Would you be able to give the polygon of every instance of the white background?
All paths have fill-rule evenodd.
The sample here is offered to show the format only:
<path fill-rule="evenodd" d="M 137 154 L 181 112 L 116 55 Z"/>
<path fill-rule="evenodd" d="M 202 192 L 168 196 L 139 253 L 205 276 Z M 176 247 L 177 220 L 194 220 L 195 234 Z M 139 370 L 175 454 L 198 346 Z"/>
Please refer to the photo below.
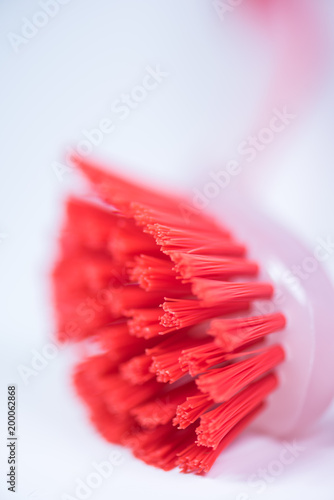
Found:
<path fill-rule="evenodd" d="M 61 183 L 52 168 L 53 162 L 62 161 L 67 147 L 74 146 L 84 137 L 82 131 L 92 129 L 105 117 L 114 119 L 117 127 L 93 152 L 94 156 L 104 159 L 135 177 L 180 190 L 200 186 L 199 177 L 232 157 L 238 144 L 248 132 L 268 83 L 273 62 L 260 37 L 240 23 L 237 11 L 221 23 L 209 1 L 173 0 L 122 0 L 71 0 L 16 53 L 8 40 L 9 32 L 20 33 L 25 18 L 31 20 L 40 8 L 38 2 L 31 0 L 0 1 L 0 57 L 1 65 L 0 96 L 1 135 L 0 232 L 1 334 L 0 357 L 0 497 L 36 500 L 60 499 L 66 493 L 73 495 L 77 478 L 84 480 L 94 470 L 91 463 L 106 460 L 114 447 L 103 441 L 90 426 L 69 382 L 73 352 L 65 348 L 25 385 L 17 372 L 20 365 L 30 366 L 34 350 L 41 352 L 46 343 L 51 342 L 54 329 L 50 304 L 48 274 L 54 256 L 56 235 L 61 213 L 61 201 L 74 182 L 74 175 L 68 174 Z M 129 451 L 119 448 L 125 461 L 89 498 L 182 499 L 312 498 L 333 499 L 334 412 L 330 410 L 302 440 L 303 452 L 276 477 L 272 476 L 261 494 L 246 482 L 249 477 L 279 458 L 283 444 L 271 438 L 248 432 L 221 457 L 207 477 L 184 476 L 175 471 L 167 473 L 147 466 L 131 457 Z M 334 36 L 329 51 L 328 74 L 296 123 L 287 141 L 283 141 L 267 159 L 272 175 L 265 177 L 265 188 L 256 190 L 258 201 L 312 247 L 317 237 L 334 236 L 333 209 L 333 101 L 332 97 Z M 18 384 L 18 486 L 16 495 L 6 492 L 6 386 L 11 383 Z M 170 75 L 122 122 L 111 110 L 111 103 L 143 81 L 146 65 L 158 65 Z M 318 4 L 330 33 L 334 31 L 334 9 L 321 0 Z M 264 186 L 254 171 L 255 186 Z M 328 261 L 328 272 L 333 272 L 334 262 Z"/>

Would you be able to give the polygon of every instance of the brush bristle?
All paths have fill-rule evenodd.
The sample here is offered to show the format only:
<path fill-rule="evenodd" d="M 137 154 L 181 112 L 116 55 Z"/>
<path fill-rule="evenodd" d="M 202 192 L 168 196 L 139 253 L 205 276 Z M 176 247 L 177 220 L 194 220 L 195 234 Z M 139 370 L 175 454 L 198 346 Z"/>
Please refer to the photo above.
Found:
<path fill-rule="evenodd" d="M 273 294 L 272 284 L 257 281 L 258 263 L 246 259 L 246 247 L 235 239 L 230 231 L 202 212 L 189 209 L 184 199 L 151 190 L 117 177 L 76 158 L 75 163 L 88 179 L 97 198 L 95 203 L 73 198 L 67 202 L 66 221 L 60 239 L 60 257 L 54 269 L 53 277 L 60 341 L 86 341 L 98 345 L 99 354 L 90 355 L 77 366 L 74 377 L 77 392 L 87 404 L 92 422 L 107 440 L 131 447 L 135 456 L 149 464 L 167 470 L 178 466 L 182 472 L 204 473 L 209 471 L 219 454 L 264 409 L 266 398 L 278 385 L 275 367 L 284 360 L 284 350 L 279 344 L 267 345 L 266 340 L 270 334 L 284 328 L 286 320 L 281 313 L 259 316 L 252 314 L 253 300 L 269 300 Z"/>

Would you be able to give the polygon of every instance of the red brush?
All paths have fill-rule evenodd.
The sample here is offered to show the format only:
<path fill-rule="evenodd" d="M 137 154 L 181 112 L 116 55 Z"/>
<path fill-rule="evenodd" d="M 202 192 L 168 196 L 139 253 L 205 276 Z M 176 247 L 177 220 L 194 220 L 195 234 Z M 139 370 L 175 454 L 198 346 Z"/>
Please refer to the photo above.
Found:
<path fill-rule="evenodd" d="M 107 440 L 131 447 L 135 456 L 149 464 L 168 470 L 178 466 L 184 472 L 204 473 L 209 470 L 220 453 L 266 406 L 267 399 L 279 386 L 276 368 L 285 360 L 285 350 L 272 334 L 285 329 L 285 315 L 276 311 L 265 314 L 256 313 L 257 300 L 265 305 L 273 297 L 274 289 L 272 283 L 258 281 L 259 266 L 246 257 L 246 248 L 224 227 L 202 212 L 185 214 L 185 200 L 138 186 L 97 168 L 79 158 L 74 161 L 90 183 L 96 196 L 94 203 L 74 198 L 68 199 L 66 221 L 60 239 L 61 254 L 54 271 L 54 288 L 60 341 L 86 341 L 87 345 L 94 344 L 95 353 L 88 356 L 76 368 L 74 378 L 77 391 L 88 405 L 92 422 Z M 302 397 L 295 390 L 289 403 L 285 393 L 285 409 L 292 419 L 300 412 Z M 284 428 L 287 420 L 280 416 Z M 310 336 L 305 328 L 305 340 Z"/>

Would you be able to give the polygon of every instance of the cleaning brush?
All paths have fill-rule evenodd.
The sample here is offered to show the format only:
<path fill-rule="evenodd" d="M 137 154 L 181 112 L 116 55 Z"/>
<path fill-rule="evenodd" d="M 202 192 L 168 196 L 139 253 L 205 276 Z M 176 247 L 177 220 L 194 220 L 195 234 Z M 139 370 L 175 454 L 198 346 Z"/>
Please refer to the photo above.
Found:
<path fill-rule="evenodd" d="M 216 218 L 193 208 L 184 198 L 155 191 L 128 181 L 77 157 L 73 160 L 90 184 L 91 198 L 70 197 L 67 201 L 65 221 L 60 235 L 59 256 L 53 271 L 54 298 L 57 317 L 59 342 L 82 342 L 86 347 L 84 356 L 74 370 L 74 382 L 77 392 L 87 405 L 91 422 L 108 441 L 130 447 L 136 457 L 151 465 L 167 470 L 177 467 L 183 472 L 205 473 L 209 471 L 219 454 L 253 421 L 270 433 L 287 436 L 313 419 L 326 407 L 333 393 L 333 378 L 324 374 L 325 366 L 331 366 L 334 342 L 328 342 L 329 328 L 324 323 L 324 312 L 334 294 L 322 270 L 298 288 L 286 284 L 277 269 L 286 270 L 289 263 L 282 264 L 281 255 L 287 252 L 294 263 L 304 251 L 284 233 L 266 222 L 255 224 L 251 217 L 242 224 L 240 214 L 233 208 Z M 249 237 L 253 255 L 257 254 L 265 269 L 247 255 L 247 249 L 225 224 L 235 222 L 241 235 L 243 226 Z"/>

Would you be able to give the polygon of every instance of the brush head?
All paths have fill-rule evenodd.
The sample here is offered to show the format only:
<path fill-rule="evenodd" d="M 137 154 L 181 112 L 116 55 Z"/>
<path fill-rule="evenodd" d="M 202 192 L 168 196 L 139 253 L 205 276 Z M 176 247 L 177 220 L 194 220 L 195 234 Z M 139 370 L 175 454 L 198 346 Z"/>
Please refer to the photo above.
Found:
<path fill-rule="evenodd" d="M 259 266 L 255 261 L 246 257 L 246 248 L 223 226 L 210 216 L 194 210 L 182 199 L 143 188 L 95 167 L 80 159 L 75 159 L 75 163 L 88 179 L 97 200 L 92 202 L 72 198 L 68 200 L 66 220 L 60 241 L 60 256 L 54 271 L 54 288 L 60 341 L 85 341 L 92 353 L 76 367 L 74 378 L 77 391 L 88 405 L 92 422 L 108 440 L 130 446 L 135 456 L 152 465 L 168 470 L 178 465 L 183 472 L 203 473 L 208 471 L 221 451 L 266 408 L 267 400 L 279 392 L 279 379 L 276 368 L 285 360 L 285 348 L 279 340 L 286 323 L 285 316 L 279 311 L 259 312 L 258 304 L 269 304 L 274 295 L 273 281 L 259 280 Z M 278 331 L 274 342 L 269 339 Z"/>

